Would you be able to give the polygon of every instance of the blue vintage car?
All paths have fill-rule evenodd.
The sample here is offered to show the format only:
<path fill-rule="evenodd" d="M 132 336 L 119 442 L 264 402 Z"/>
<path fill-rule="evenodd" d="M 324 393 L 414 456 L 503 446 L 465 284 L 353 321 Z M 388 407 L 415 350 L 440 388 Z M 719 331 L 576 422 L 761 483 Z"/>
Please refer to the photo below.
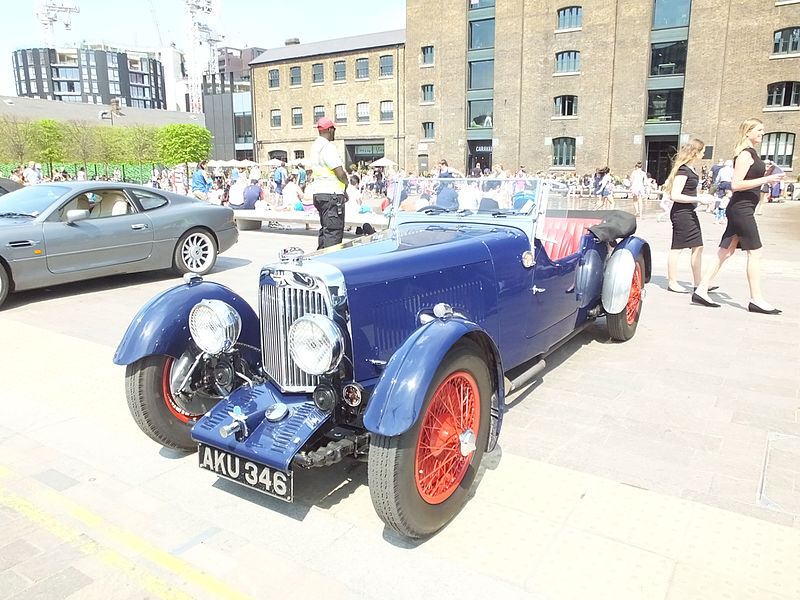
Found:
<path fill-rule="evenodd" d="M 166 447 L 199 451 L 199 467 L 286 501 L 292 501 L 294 471 L 327 466 L 349 457 L 367 457 L 369 486 L 375 509 L 388 526 L 410 538 L 427 536 L 443 527 L 463 507 L 483 456 L 497 445 L 508 393 L 532 381 L 544 368 L 547 355 L 590 322 L 604 316 L 612 339 L 623 341 L 634 336 L 642 309 L 644 284 L 651 278 L 651 254 L 647 242 L 633 235 L 636 219 L 621 211 L 571 211 L 568 198 L 549 196 L 546 182 L 535 180 L 401 180 L 394 189 L 390 229 L 307 255 L 291 247 L 260 272 L 259 306 L 254 309 L 231 289 L 187 274 L 185 284 L 161 293 L 140 310 L 122 340 L 113 360 L 126 366 L 127 397 L 132 414 L 143 432 Z"/>

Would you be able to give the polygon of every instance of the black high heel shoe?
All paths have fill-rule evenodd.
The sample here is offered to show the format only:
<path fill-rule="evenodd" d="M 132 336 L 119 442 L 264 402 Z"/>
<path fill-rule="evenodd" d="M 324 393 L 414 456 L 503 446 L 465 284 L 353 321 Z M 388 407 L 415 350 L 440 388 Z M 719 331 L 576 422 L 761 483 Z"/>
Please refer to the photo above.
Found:
<path fill-rule="evenodd" d="M 752 302 L 750 302 L 748 306 L 748 311 L 753 313 L 766 314 L 776 315 L 782 313 L 782 310 L 775 308 L 768 310 L 763 308 Z"/>
<path fill-rule="evenodd" d="M 701 296 L 694 292 L 691 297 L 691 302 L 697 304 L 708 307 L 720 307 L 720 304 L 712 301 L 707 300 Z"/>

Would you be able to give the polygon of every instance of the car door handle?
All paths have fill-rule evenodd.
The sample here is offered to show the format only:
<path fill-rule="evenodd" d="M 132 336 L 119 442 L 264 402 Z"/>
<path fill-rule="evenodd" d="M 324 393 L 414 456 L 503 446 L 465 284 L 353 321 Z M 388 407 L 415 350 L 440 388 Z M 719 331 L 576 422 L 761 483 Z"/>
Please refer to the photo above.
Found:
<path fill-rule="evenodd" d="M 139 223 L 137 224 L 132 224 L 131 227 L 132 230 L 142 230 L 150 228 L 147 224 L 143 223 Z"/>
<path fill-rule="evenodd" d="M 534 285 L 532 289 L 533 294 L 535 295 L 535 294 L 544 292 L 547 290 L 544 288 L 540 288 Z"/>

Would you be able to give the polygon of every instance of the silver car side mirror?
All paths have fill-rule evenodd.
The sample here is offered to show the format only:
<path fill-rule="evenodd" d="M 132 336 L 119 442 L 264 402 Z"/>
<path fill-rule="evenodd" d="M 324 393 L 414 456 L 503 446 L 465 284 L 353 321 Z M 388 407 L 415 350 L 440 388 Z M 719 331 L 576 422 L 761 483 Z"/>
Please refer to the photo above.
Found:
<path fill-rule="evenodd" d="M 68 225 L 81 220 L 89 219 L 89 211 L 84 209 L 74 209 L 68 211 L 66 216 Z"/>

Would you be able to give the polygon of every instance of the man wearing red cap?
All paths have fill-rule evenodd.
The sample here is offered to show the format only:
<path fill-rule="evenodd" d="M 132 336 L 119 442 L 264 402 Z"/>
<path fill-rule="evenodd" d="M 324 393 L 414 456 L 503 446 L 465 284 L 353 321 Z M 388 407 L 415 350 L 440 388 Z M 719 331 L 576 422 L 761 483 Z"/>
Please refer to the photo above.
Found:
<path fill-rule="evenodd" d="M 347 180 L 342 161 L 333 143 L 335 136 L 335 125 L 328 117 L 321 117 L 316 125 L 320 136 L 313 143 L 310 153 L 310 158 L 314 175 L 314 188 L 313 201 L 320 217 L 320 224 L 318 249 L 329 247 L 342 242 L 344 229 L 344 204 L 347 200 L 346 190 Z"/>

